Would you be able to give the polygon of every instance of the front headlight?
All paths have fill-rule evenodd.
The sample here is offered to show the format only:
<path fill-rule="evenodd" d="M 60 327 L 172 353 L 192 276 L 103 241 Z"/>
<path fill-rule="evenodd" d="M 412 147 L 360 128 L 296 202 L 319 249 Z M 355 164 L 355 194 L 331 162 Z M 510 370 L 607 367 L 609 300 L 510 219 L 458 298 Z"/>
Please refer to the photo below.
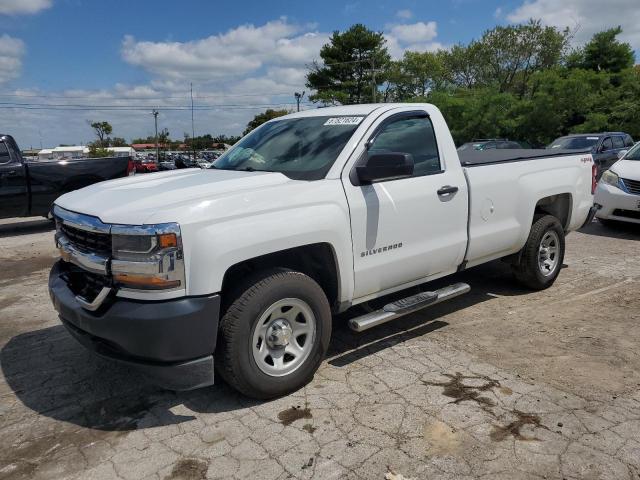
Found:
<path fill-rule="evenodd" d="M 111 269 L 114 282 L 123 288 L 137 290 L 172 290 L 185 288 L 185 282 L 184 261 L 179 224 L 170 223 L 147 226 L 122 226 L 114 225 L 111 230 L 112 236 L 112 254 Z"/>
<path fill-rule="evenodd" d="M 609 185 L 613 186 L 617 188 L 621 188 L 619 176 L 615 173 L 609 170 L 606 170 L 603 174 L 600 180 L 602 182 Z"/>

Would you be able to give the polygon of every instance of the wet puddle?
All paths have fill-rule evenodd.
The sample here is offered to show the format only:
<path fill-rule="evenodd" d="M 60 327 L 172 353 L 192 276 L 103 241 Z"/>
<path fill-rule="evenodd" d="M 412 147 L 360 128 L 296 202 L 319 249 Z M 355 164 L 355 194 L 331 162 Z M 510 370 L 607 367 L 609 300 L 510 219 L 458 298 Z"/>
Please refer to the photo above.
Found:
<path fill-rule="evenodd" d="M 297 420 L 302 419 L 311 419 L 312 415 L 310 410 L 306 404 L 304 408 L 300 406 L 294 406 L 282 411 L 278 413 L 278 418 L 282 424 L 286 426 L 290 425 Z"/>

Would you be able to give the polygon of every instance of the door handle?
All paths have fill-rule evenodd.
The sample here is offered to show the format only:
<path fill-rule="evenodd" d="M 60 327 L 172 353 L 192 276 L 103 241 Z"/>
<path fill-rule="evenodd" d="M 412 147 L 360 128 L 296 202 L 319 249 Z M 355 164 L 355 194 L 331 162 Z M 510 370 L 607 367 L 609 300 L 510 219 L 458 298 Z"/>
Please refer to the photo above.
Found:
<path fill-rule="evenodd" d="M 456 192 L 460 189 L 456 186 L 445 185 L 438 190 L 437 193 L 440 196 L 448 195 L 456 193 Z"/>

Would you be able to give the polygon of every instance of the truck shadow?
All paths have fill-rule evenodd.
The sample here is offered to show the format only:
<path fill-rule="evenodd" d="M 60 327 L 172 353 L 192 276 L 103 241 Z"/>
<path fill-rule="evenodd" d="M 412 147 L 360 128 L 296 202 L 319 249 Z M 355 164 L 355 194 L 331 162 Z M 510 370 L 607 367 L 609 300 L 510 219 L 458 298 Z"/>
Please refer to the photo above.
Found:
<path fill-rule="evenodd" d="M 584 234 L 598 236 L 627 240 L 640 240 L 640 224 L 636 224 L 625 222 L 614 223 L 606 226 L 596 220 L 587 226 L 579 230 L 579 232 Z"/>
<path fill-rule="evenodd" d="M 0 238 L 11 237 L 30 234 L 41 233 L 54 230 L 55 226 L 53 222 L 43 218 L 42 219 L 23 221 L 19 221 L 12 223 L 6 223 L 0 224 Z"/>
<path fill-rule="evenodd" d="M 183 405 L 194 413 L 223 413 L 253 406 L 261 403 L 242 396 L 221 382 L 212 387 L 188 392 L 171 392 L 155 387 L 135 371 L 113 362 L 96 357 L 82 347 L 59 325 L 17 335 L 10 339 L 0 352 L 0 363 L 5 381 L 24 406 L 44 416 L 91 429 L 112 432 L 125 431 L 177 424 L 193 420 L 195 416 L 173 412 L 174 407 Z M 430 288 L 438 288 L 442 284 L 460 281 L 474 282 L 475 277 L 484 279 L 471 293 L 359 334 L 350 331 L 345 323 L 349 316 L 359 314 L 356 310 L 334 317 L 334 333 L 328 356 L 329 366 L 342 368 L 359 359 L 419 336 L 447 327 L 448 323 L 438 319 L 443 315 L 462 310 L 478 303 L 491 299 L 491 294 L 514 295 L 527 293 L 514 285 L 508 277 L 502 279 L 506 265 L 496 265 L 457 274 L 448 280 L 429 285 Z M 501 277 L 490 281 L 486 278 L 496 276 L 498 271 Z"/>

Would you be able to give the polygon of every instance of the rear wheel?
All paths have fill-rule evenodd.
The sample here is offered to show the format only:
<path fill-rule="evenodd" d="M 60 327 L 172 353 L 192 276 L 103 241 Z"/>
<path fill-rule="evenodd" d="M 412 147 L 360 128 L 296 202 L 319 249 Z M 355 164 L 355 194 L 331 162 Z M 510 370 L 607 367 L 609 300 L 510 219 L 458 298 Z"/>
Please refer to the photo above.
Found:
<path fill-rule="evenodd" d="M 549 215 L 535 217 L 526 243 L 520 253 L 520 261 L 512 267 L 516 279 L 525 286 L 532 289 L 539 290 L 547 288 L 553 284 L 559 273 L 563 263 L 565 250 L 565 238 L 562 226 L 556 217 Z"/>
<path fill-rule="evenodd" d="M 242 393 L 253 398 L 266 399 L 280 396 L 299 389 L 312 379 L 327 350 L 331 333 L 331 313 L 328 301 L 321 287 L 312 279 L 303 273 L 282 269 L 274 269 L 261 272 L 249 280 L 241 287 L 221 320 L 218 345 L 216 352 L 216 367 L 220 375 L 233 387 Z"/>

